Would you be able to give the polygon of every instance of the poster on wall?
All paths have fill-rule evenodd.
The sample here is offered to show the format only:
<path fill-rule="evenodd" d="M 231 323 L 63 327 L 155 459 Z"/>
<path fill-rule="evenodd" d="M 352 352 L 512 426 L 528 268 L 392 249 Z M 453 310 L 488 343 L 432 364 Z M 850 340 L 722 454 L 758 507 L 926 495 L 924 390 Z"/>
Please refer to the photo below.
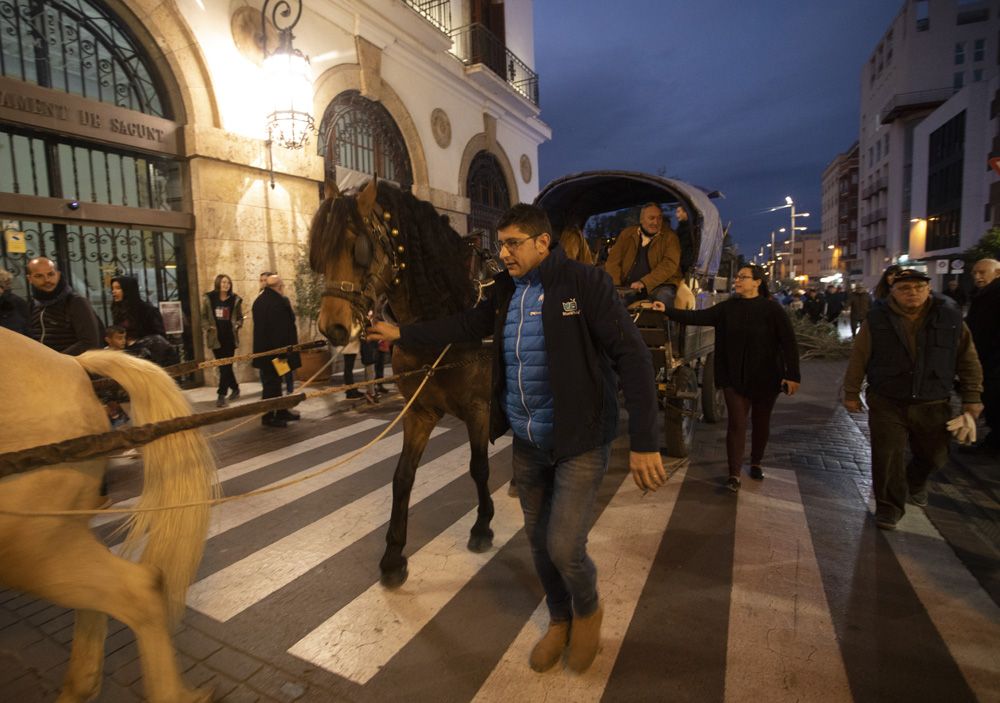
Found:
<path fill-rule="evenodd" d="M 20 222 L 12 220 L 3 221 L 5 250 L 7 254 L 27 254 L 26 243 L 24 232 L 20 230 Z"/>
<path fill-rule="evenodd" d="M 939 274 L 948 274 L 949 262 L 947 259 L 940 259 L 935 261 L 936 273 Z"/>
<path fill-rule="evenodd" d="M 180 301 L 160 301 L 159 308 L 163 321 L 166 334 L 183 334 L 183 316 Z"/>

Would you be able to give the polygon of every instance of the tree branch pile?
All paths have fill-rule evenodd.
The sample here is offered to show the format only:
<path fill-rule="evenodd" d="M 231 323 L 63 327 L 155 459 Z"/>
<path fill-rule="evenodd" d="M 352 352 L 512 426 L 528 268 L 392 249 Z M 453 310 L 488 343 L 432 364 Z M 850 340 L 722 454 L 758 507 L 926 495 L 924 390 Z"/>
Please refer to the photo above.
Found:
<path fill-rule="evenodd" d="M 849 356 L 851 348 L 851 340 L 841 340 L 834 325 L 823 320 L 817 323 L 813 323 L 806 317 L 801 317 L 794 312 L 790 312 L 789 316 L 798 344 L 801 360 L 820 358 L 831 359 L 843 359 Z"/>

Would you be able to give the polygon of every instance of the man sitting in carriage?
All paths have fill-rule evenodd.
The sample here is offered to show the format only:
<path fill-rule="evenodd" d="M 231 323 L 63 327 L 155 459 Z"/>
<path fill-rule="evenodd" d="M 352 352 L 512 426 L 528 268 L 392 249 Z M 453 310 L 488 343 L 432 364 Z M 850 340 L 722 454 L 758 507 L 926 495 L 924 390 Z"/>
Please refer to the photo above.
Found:
<path fill-rule="evenodd" d="M 650 299 L 662 302 L 666 307 L 673 307 L 678 285 L 681 281 L 680 266 L 681 253 L 678 237 L 669 224 L 665 224 L 662 211 L 658 203 L 650 202 L 641 207 L 638 225 L 625 228 L 618 236 L 610 251 L 605 267 L 616 286 L 632 288 L 632 293 L 626 297 L 627 304 L 642 299 Z"/>

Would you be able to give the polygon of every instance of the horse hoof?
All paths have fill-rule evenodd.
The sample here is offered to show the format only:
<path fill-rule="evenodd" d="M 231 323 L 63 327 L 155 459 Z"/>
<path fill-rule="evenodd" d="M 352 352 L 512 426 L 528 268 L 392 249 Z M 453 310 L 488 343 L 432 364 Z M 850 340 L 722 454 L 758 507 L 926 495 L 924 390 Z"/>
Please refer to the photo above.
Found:
<path fill-rule="evenodd" d="M 470 535 L 467 547 L 469 550 L 475 553 L 483 553 L 491 549 L 493 545 L 493 537 L 492 532 L 487 535 Z"/>
<path fill-rule="evenodd" d="M 380 581 L 383 586 L 390 589 L 398 588 L 404 584 L 408 577 L 408 567 L 404 564 L 400 569 L 383 570 L 381 576 Z"/>

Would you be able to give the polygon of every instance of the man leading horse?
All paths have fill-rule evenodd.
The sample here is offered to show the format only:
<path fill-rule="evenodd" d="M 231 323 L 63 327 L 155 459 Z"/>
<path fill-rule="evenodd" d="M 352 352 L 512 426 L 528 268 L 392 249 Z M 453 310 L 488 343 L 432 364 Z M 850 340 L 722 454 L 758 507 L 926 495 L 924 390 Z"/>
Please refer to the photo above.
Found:
<path fill-rule="evenodd" d="M 549 219 L 541 208 L 520 204 L 505 212 L 498 224 L 501 257 L 507 271 L 498 276 L 490 296 L 471 309 L 446 318 L 400 326 L 377 321 L 367 333 L 368 340 L 398 341 L 401 347 L 438 347 L 445 344 L 494 337 L 493 381 L 490 408 L 490 440 L 513 430 L 513 470 L 537 573 L 544 588 L 550 615 L 550 627 L 531 652 L 529 663 L 535 671 L 544 672 L 559 662 L 568 646 L 567 667 L 581 673 L 591 665 L 598 649 L 603 609 L 597 593 L 596 567 L 585 551 L 597 491 L 606 472 L 618 424 L 617 386 L 620 378 L 629 415 L 630 467 L 635 483 L 644 490 L 655 490 L 666 481 L 656 430 L 657 406 L 651 356 L 605 272 L 569 260 L 553 240 Z"/>

